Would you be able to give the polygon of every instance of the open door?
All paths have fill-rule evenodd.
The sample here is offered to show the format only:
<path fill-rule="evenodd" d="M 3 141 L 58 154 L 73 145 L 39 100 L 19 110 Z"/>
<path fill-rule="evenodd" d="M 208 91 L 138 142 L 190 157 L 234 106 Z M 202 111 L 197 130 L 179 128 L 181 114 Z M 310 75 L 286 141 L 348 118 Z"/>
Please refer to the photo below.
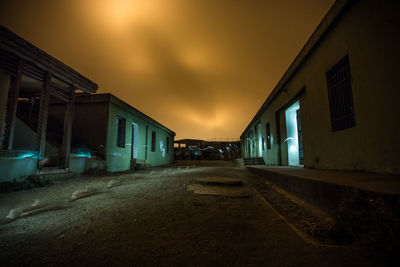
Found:
<path fill-rule="evenodd" d="M 297 101 L 285 110 L 286 124 L 286 129 L 287 137 L 285 141 L 287 144 L 288 161 L 288 165 L 293 166 L 299 166 L 303 165 L 303 151 L 301 130 L 300 117 L 300 108 L 299 101 Z"/>

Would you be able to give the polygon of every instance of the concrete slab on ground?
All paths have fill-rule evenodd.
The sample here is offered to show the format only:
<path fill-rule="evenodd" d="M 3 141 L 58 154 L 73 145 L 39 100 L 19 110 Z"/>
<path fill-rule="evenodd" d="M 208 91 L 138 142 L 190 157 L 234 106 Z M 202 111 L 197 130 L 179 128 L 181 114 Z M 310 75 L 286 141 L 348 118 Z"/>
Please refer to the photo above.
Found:
<path fill-rule="evenodd" d="M 242 180 L 235 178 L 217 177 L 207 177 L 203 178 L 199 178 L 195 180 L 198 183 L 208 185 L 213 185 L 232 186 L 242 186 L 243 184 Z"/>
<path fill-rule="evenodd" d="M 235 198 L 245 198 L 250 196 L 251 192 L 249 188 L 247 187 L 234 187 L 228 186 L 230 187 L 224 186 L 206 186 L 199 184 L 192 184 L 187 187 L 187 191 L 188 190 L 194 191 L 194 194 L 204 195 L 208 195 L 221 196 Z"/>

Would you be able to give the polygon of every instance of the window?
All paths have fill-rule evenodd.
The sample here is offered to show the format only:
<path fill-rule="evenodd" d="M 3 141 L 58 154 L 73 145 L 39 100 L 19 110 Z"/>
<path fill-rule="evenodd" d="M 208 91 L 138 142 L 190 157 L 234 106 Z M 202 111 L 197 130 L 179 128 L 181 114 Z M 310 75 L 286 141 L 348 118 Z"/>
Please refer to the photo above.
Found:
<path fill-rule="evenodd" d="M 270 128 L 270 124 L 269 121 L 266 125 L 266 136 L 267 140 L 266 141 L 266 145 L 267 149 L 271 149 L 271 135 Z"/>
<path fill-rule="evenodd" d="M 117 119 L 117 146 L 120 147 L 125 148 L 126 127 L 126 119 L 118 116 Z"/>
<path fill-rule="evenodd" d="M 168 155 L 169 151 L 169 145 L 170 147 L 169 142 L 169 137 L 167 137 L 166 140 L 166 152 Z"/>
<path fill-rule="evenodd" d="M 154 131 L 152 131 L 152 135 L 151 146 L 151 152 L 155 152 L 156 150 L 156 132 Z"/>
<path fill-rule="evenodd" d="M 342 59 L 326 73 L 328 92 L 330 110 L 332 131 L 336 131 L 345 129 L 350 128 L 355 126 L 355 118 L 352 93 L 349 60 L 347 55 Z"/>

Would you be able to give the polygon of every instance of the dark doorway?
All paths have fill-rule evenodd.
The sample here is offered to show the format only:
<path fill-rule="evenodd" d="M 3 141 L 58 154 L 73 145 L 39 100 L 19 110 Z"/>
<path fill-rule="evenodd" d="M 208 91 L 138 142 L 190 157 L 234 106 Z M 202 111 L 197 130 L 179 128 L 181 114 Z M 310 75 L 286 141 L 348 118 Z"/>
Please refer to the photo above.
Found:
<path fill-rule="evenodd" d="M 133 123 L 132 124 L 131 141 L 131 170 L 135 170 L 134 169 L 136 165 L 137 153 L 137 146 L 138 128 L 137 124 Z"/>

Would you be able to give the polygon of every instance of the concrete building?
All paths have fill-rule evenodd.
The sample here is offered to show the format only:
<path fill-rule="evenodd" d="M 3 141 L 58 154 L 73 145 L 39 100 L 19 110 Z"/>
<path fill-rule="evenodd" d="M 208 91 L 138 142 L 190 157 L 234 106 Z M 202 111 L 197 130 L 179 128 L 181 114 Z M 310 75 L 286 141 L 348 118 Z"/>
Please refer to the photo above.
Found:
<path fill-rule="evenodd" d="M 63 174 L 71 172 L 80 173 L 92 168 L 98 168 L 113 172 L 129 170 L 142 166 L 156 166 L 171 163 L 173 159 L 173 145 L 175 133 L 111 94 L 94 94 L 98 88 L 96 84 L 4 27 L 0 25 L 0 131 L 1 135 L 0 152 L 0 182 L 18 180 L 34 174 Z"/>
<path fill-rule="evenodd" d="M 191 139 L 186 139 L 176 140 L 174 143 L 175 159 L 178 160 L 232 160 L 240 158 L 241 154 L 240 147 L 240 141 L 236 139 L 228 139 L 220 138 L 218 139 L 205 140 Z"/>
<path fill-rule="evenodd" d="M 97 91 L 98 85 L 64 64 L 2 26 L 0 26 L 0 132 L 1 136 L 0 143 L 0 181 L 11 181 L 15 179 L 37 173 L 42 173 L 54 170 L 68 172 L 69 168 L 81 159 L 70 153 L 71 145 L 71 135 L 74 106 L 75 91 L 93 93 Z M 58 103 L 62 111 L 62 117 L 57 126 L 51 123 L 54 114 L 53 103 Z"/>
<path fill-rule="evenodd" d="M 399 140 L 400 133 L 398 104 L 400 93 L 398 80 L 399 76 L 400 48 L 399 30 L 400 26 L 398 13 L 399 3 L 395 1 L 351 0 L 337 0 L 329 11 L 249 124 L 241 136 L 242 148 L 244 158 L 262 158 L 267 165 L 285 165 L 324 169 L 351 170 L 400 174 L 400 144 Z"/>
<path fill-rule="evenodd" d="M 97 168 L 104 169 L 110 172 L 132 170 L 135 168 L 147 166 L 156 166 L 168 164 L 173 162 L 174 156 L 173 146 L 175 133 L 161 124 L 111 94 L 77 94 L 75 104 L 75 113 L 72 132 L 72 151 L 79 155 L 86 156 L 89 158 L 85 163 L 85 165 L 75 166 L 76 172 L 80 172 L 84 169 Z"/>

